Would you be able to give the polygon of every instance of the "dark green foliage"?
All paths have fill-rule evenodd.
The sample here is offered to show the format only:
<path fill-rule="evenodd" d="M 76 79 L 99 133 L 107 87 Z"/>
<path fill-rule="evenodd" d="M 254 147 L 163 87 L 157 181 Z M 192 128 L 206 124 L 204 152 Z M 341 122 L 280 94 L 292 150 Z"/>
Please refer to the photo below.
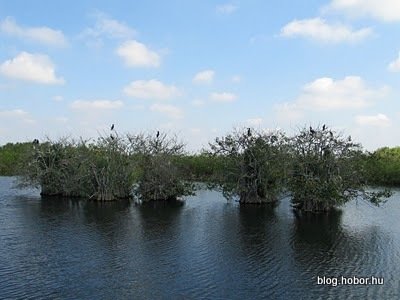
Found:
<path fill-rule="evenodd" d="M 32 143 L 28 142 L 29 143 L 9 143 L 5 145 L 0 147 L 0 175 L 7 176 L 19 175 L 19 166 L 24 157 L 28 152 L 32 151 L 33 147 Z"/>
<path fill-rule="evenodd" d="M 166 134 L 160 134 L 156 135 L 152 134 L 146 135 L 140 134 L 136 135 L 129 135 L 128 138 L 130 142 L 131 151 L 135 154 L 135 172 L 137 184 L 134 191 L 137 197 L 144 202 L 155 200 L 160 200 L 164 201 L 175 200 L 182 196 L 188 195 L 192 195 L 194 190 L 194 185 L 185 178 L 185 172 L 179 164 L 179 157 L 184 156 L 184 144 L 179 142 L 176 137 L 169 138 Z"/>
<path fill-rule="evenodd" d="M 55 142 L 49 141 L 33 146 L 33 150 L 27 156 L 25 166 L 21 171 L 21 185 L 32 185 L 41 187 L 41 195 L 54 196 L 84 197 L 101 201 L 114 200 L 120 198 L 127 198 L 131 196 L 132 176 L 130 175 L 132 168 L 127 145 L 125 141 L 117 137 L 113 139 L 100 137 L 95 144 L 90 142 L 81 140 L 78 142 L 71 140 L 65 138 Z"/>
<path fill-rule="evenodd" d="M 400 147 L 396 147 L 392 148 L 385 147 L 377 150 L 374 152 L 365 156 L 365 166 L 367 173 L 368 183 L 377 185 L 400 186 Z"/>
<path fill-rule="evenodd" d="M 362 149 L 360 145 L 351 141 L 350 137 L 344 138 L 328 129 L 324 128 L 305 129 L 301 130 L 297 136 L 292 139 L 292 173 L 289 177 L 288 188 L 292 193 L 294 205 L 298 208 L 307 211 L 325 211 L 335 207 L 340 206 L 352 199 L 361 198 L 368 200 L 377 205 L 382 201 L 382 198 L 391 195 L 386 191 L 380 193 L 368 192 L 365 190 L 366 178 L 366 171 L 364 167 Z"/>
<path fill-rule="evenodd" d="M 273 202 L 277 200 L 279 195 L 282 191 L 284 184 L 286 167 L 285 163 L 286 147 L 286 138 L 281 132 L 267 133 L 259 132 L 253 129 L 245 129 L 247 130 L 236 131 L 224 137 L 216 139 L 214 143 L 210 144 L 212 154 L 220 159 L 223 164 L 217 171 L 214 178 L 215 184 L 220 187 L 227 198 L 231 198 L 238 195 L 241 203 L 256 203 Z"/>
<path fill-rule="evenodd" d="M 223 167 L 223 162 L 221 158 L 217 156 L 211 155 L 207 153 L 200 153 L 202 154 L 188 155 L 183 155 L 175 156 L 175 160 L 179 167 L 184 173 L 184 177 L 188 180 L 206 183 L 211 183 L 217 170 L 221 170 Z"/>

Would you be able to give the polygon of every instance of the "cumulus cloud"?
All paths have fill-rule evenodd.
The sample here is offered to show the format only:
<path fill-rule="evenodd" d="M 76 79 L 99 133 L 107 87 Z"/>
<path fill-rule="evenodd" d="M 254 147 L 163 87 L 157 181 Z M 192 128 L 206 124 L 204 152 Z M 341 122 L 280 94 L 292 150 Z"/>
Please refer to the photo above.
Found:
<path fill-rule="evenodd" d="M 134 40 L 128 40 L 118 47 L 116 51 L 117 55 L 121 57 L 127 66 L 132 67 L 159 67 L 161 60 L 160 56 L 157 52 L 153 51 L 148 48 L 143 44 Z"/>
<path fill-rule="evenodd" d="M 360 115 L 355 117 L 357 124 L 364 126 L 386 127 L 390 125 L 390 119 L 384 114 L 380 113 L 376 115 Z"/>
<path fill-rule="evenodd" d="M 180 90 L 176 86 L 172 85 L 167 85 L 157 80 L 153 79 L 148 81 L 144 80 L 140 80 L 131 82 L 130 84 L 123 89 L 124 93 L 129 96 L 136 98 L 143 99 L 152 99 L 161 100 L 168 99 L 180 96 L 181 94 Z"/>
<path fill-rule="evenodd" d="M 221 14 L 231 14 L 235 12 L 238 8 L 239 7 L 235 5 L 230 3 L 226 3 L 226 4 L 217 5 L 216 7 L 216 11 Z"/>
<path fill-rule="evenodd" d="M 281 36 L 286 37 L 301 37 L 322 42 L 329 43 L 352 42 L 359 42 L 372 34 L 372 30 L 369 28 L 363 28 L 358 30 L 354 30 L 351 28 L 342 24 L 328 24 L 325 19 L 317 18 L 313 18 L 311 19 L 295 20 L 285 25 L 281 30 Z"/>
<path fill-rule="evenodd" d="M 150 106 L 150 110 L 164 114 L 169 117 L 174 119 L 178 119 L 182 118 L 184 114 L 182 109 L 176 106 L 167 104 L 159 104 L 157 103 Z"/>
<path fill-rule="evenodd" d="M 400 72 L 400 54 L 399 52 L 398 58 L 391 62 L 388 66 L 388 70 L 392 72 Z"/>
<path fill-rule="evenodd" d="M 237 96 L 233 93 L 227 92 L 223 92 L 219 93 L 215 92 L 210 95 L 211 100 L 218 102 L 232 102 L 236 100 L 237 98 Z"/>
<path fill-rule="evenodd" d="M 213 81 L 215 73 L 213 70 L 206 70 L 198 72 L 194 77 L 193 80 L 194 83 L 210 83 Z"/>
<path fill-rule="evenodd" d="M 95 22 L 94 26 L 87 28 L 78 36 L 82 38 L 87 39 L 87 45 L 102 46 L 103 42 L 103 38 L 116 39 L 129 39 L 136 35 L 136 31 L 132 28 L 122 22 L 112 18 L 103 13 L 99 12 L 94 14 Z"/>
<path fill-rule="evenodd" d="M 350 109 L 362 108 L 370 105 L 372 100 L 382 97 L 387 94 L 388 87 L 384 87 L 376 89 L 368 87 L 362 78 L 357 76 L 348 76 L 338 81 L 328 77 L 319 78 L 310 83 L 306 84 L 303 88 L 302 94 L 300 96 L 296 101 L 297 105 L 303 108 L 315 110 Z"/>
<path fill-rule="evenodd" d="M 45 44 L 52 46 L 63 47 L 67 45 L 67 40 L 62 31 L 52 29 L 48 27 L 23 27 L 17 24 L 15 20 L 10 17 L 6 17 L 0 24 L 0 31 L 11 36 L 14 36 L 23 39 L 31 40 L 37 42 Z"/>
<path fill-rule="evenodd" d="M 123 102 L 119 100 L 114 101 L 112 100 L 91 100 L 93 101 L 85 100 L 77 100 L 73 102 L 72 102 L 70 106 L 72 109 L 79 110 L 89 111 L 98 110 L 113 110 L 118 109 L 123 107 Z"/>
<path fill-rule="evenodd" d="M 62 84 L 65 82 L 63 78 L 57 77 L 55 73 L 55 67 L 54 65 L 48 56 L 40 54 L 31 54 L 26 52 L 22 52 L 12 59 L 7 60 L 0 65 L 0 73 L 5 76 L 10 78 L 22 80 L 30 81 L 43 84 Z"/>
<path fill-rule="evenodd" d="M 400 21 L 400 1 L 396 0 L 336 0 L 332 0 L 330 4 L 324 10 L 333 11 L 339 11 L 351 16 L 366 16 L 374 18 L 380 20 L 388 22 L 395 21 Z"/>
<path fill-rule="evenodd" d="M 306 111 L 325 112 L 337 110 L 360 109 L 372 105 L 376 100 L 385 96 L 388 92 L 389 88 L 385 86 L 378 88 L 369 87 L 361 77 L 355 76 L 348 76 L 343 79 L 335 80 L 328 77 L 319 78 L 303 86 L 302 92 L 298 98 L 291 102 L 284 103 L 276 106 L 276 110 L 279 116 L 283 119 L 291 119 L 292 121 L 303 117 Z"/>

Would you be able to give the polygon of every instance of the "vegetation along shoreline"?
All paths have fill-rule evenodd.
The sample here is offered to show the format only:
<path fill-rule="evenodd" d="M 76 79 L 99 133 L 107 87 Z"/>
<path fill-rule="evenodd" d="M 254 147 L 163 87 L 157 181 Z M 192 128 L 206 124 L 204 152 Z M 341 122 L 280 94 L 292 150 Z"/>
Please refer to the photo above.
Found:
<path fill-rule="evenodd" d="M 330 210 L 344 204 L 353 199 L 363 199 L 379 206 L 392 193 L 387 189 L 372 192 L 368 186 L 400 186 L 400 148 L 381 148 L 372 153 L 364 151 L 361 145 L 353 141 L 350 136 L 343 136 L 324 125 L 315 127 L 304 127 L 291 137 L 280 131 L 264 131 L 252 128 L 235 129 L 226 135 L 217 138 L 198 154 L 189 154 L 177 136 L 159 133 L 120 134 L 113 129 L 111 135 L 88 140 L 64 138 L 60 139 L 9 144 L 0 147 L 0 175 L 17 175 L 19 179 L 18 187 L 33 186 L 40 188 L 42 196 L 75 197 L 101 201 L 136 198 L 143 203 L 154 201 L 173 201 L 185 196 L 194 194 L 197 188 L 196 182 L 204 182 L 208 187 L 220 189 L 227 199 L 237 197 L 242 204 L 255 204 L 276 203 L 284 192 L 291 195 L 293 207 L 301 211 L 317 212 Z"/>

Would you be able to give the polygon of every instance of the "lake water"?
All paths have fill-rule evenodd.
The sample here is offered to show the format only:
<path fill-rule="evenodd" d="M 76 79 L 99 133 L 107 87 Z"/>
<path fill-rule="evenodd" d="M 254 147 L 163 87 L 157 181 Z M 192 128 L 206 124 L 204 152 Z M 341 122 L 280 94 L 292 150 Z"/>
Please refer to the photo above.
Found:
<path fill-rule="evenodd" d="M 377 208 L 361 201 L 350 203 L 340 211 L 324 215 L 295 217 L 287 198 L 275 207 L 243 207 L 234 202 L 228 202 L 216 191 L 199 191 L 196 196 L 188 197 L 183 205 L 168 205 L 136 206 L 131 202 L 97 203 L 77 200 L 41 199 L 37 190 L 12 190 L 14 178 L 0 176 L 0 299 L 11 299 L 205 299 L 400 299 L 400 192 L 396 192 L 383 207 Z M 384 285 L 317 285 L 317 276 L 328 278 L 336 276 L 378 277 L 384 280 Z"/>

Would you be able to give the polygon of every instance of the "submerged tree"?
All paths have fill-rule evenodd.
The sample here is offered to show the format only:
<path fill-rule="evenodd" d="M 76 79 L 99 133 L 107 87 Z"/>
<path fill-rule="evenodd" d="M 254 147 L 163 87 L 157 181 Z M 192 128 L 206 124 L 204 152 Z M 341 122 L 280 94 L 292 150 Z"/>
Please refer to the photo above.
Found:
<path fill-rule="evenodd" d="M 238 195 L 241 203 L 258 203 L 275 202 L 282 191 L 285 178 L 286 164 L 285 155 L 286 139 L 283 133 L 279 132 L 265 133 L 249 128 L 245 130 L 236 130 L 224 137 L 216 139 L 214 143 L 210 144 L 212 154 L 221 158 L 222 165 L 220 169 L 216 170 L 215 179 L 216 183 L 222 190 L 225 197 L 230 198 Z"/>
<path fill-rule="evenodd" d="M 136 162 L 134 174 L 137 185 L 134 192 L 138 198 L 145 202 L 155 200 L 160 200 L 164 201 L 175 200 L 182 196 L 193 194 L 194 188 L 194 184 L 184 179 L 185 174 L 177 162 L 178 156 L 184 155 L 184 144 L 178 141 L 176 137 L 168 137 L 167 134 L 157 132 L 157 134 L 148 134 L 128 135 L 128 139 L 130 143 L 130 150 L 133 154 Z"/>
<path fill-rule="evenodd" d="M 292 194 L 292 199 L 294 206 L 304 211 L 326 211 L 332 208 L 343 205 L 350 200 L 356 198 L 361 198 L 367 200 L 376 205 L 382 202 L 384 197 L 388 197 L 391 193 L 387 191 L 375 192 L 370 192 L 366 191 L 365 172 L 362 161 L 362 150 L 361 145 L 353 142 L 350 136 L 346 138 L 329 129 L 324 124 L 322 127 L 301 129 L 298 135 L 293 138 L 291 143 L 292 157 L 292 174 L 288 178 L 288 187 Z"/>

